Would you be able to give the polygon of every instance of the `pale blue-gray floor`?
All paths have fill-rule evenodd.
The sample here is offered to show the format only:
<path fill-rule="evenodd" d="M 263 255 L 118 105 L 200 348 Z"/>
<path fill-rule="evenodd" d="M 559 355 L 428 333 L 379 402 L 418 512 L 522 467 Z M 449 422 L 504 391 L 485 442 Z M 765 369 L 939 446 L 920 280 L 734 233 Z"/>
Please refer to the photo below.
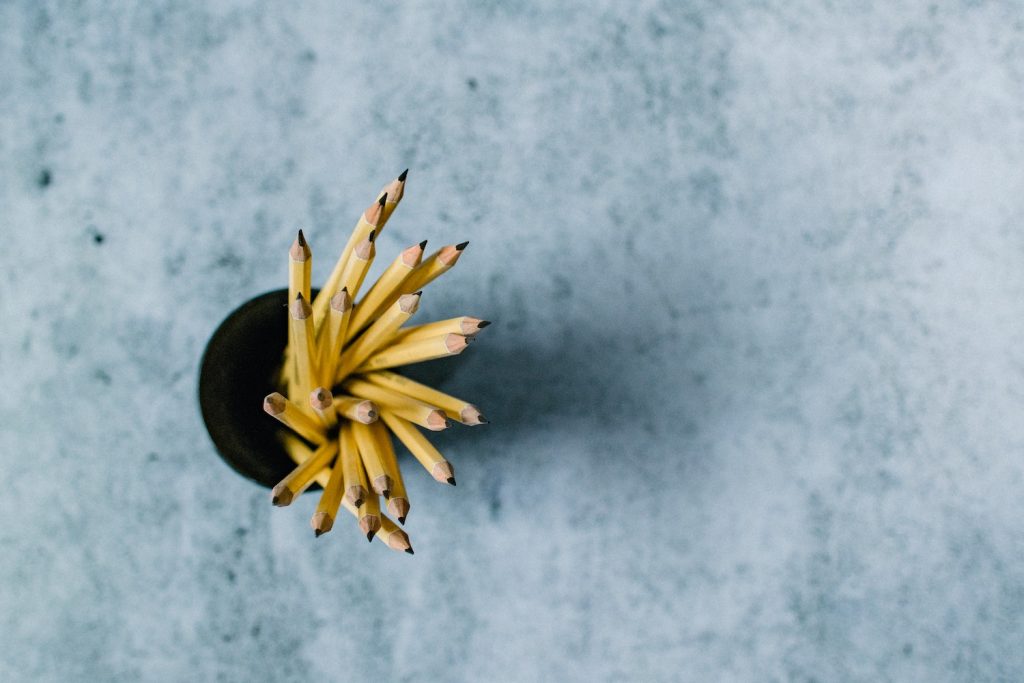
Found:
<path fill-rule="evenodd" d="M 604 680 L 659 681 L 991 681 L 1024 679 L 1024 229 L 1024 10 L 1014 2 L 912 3 L 543 3 L 44 3 L 0 1 L 0 477 L 0 679 L 5 681 Z M 216 459 L 195 404 L 198 359 L 215 324 L 248 297 L 285 284 L 285 252 L 298 226 L 311 237 L 320 281 L 358 213 L 383 183 L 411 166 L 408 196 L 377 245 L 388 258 L 415 240 L 472 241 L 459 267 L 426 291 L 421 320 L 467 313 L 495 320 L 448 387 L 479 402 L 495 424 L 440 439 L 458 469 L 458 489 L 440 487 L 410 468 L 412 558 L 367 543 L 348 525 L 315 542 L 307 524 L 314 496 L 283 510 Z"/>

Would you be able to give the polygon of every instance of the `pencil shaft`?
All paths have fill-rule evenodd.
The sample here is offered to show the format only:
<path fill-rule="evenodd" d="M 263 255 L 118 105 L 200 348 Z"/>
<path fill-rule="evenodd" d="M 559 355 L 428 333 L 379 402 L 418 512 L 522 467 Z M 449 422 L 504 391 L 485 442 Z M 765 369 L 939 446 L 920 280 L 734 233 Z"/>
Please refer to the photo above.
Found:
<path fill-rule="evenodd" d="M 418 294 L 408 294 L 400 297 L 393 303 L 381 317 L 368 327 L 366 331 L 343 352 L 335 378 L 335 382 L 339 382 L 354 370 L 394 333 L 401 325 L 405 323 L 418 308 L 420 298 Z"/>
<path fill-rule="evenodd" d="M 400 374 L 384 370 L 367 373 L 360 376 L 369 382 L 402 394 L 416 400 L 442 409 L 449 417 L 465 424 L 477 425 L 482 423 L 482 417 L 479 410 L 473 404 L 408 378 Z"/>
<path fill-rule="evenodd" d="M 368 357 L 360 364 L 356 366 L 356 371 L 363 373 L 367 372 L 423 362 L 461 353 L 468 344 L 466 336 L 454 334 L 448 334 L 440 336 L 398 344 L 384 348 Z"/>
<path fill-rule="evenodd" d="M 401 294 L 400 289 L 422 257 L 424 242 L 410 247 L 403 251 L 373 285 L 356 307 L 349 327 L 346 331 L 346 342 L 379 317 L 389 304 Z"/>
<path fill-rule="evenodd" d="M 412 423 L 386 410 L 382 412 L 382 418 L 390 429 L 435 480 L 449 483 L 451 466 L 449 462 L 443 456 Z"/>
<path fill-rule="evenodd" d="M 478 327 L 480 322 L 486 322 L 476 318 L 465 316 L 453 318 L 400 329 L 392 338 L 390 344 L 396 344 L 439 336 L 450 333 L 459 334 L 469 337 L 478 334 L 482 328 Z"/>
<path fill-rule="evenodd" d="M 289 400 L 279 393 L 275 392 L 267 396 L 264 400 L 264 410 L 269 414 L 293 430 L 302 437 L 315 444 L 322 444 L 325 439 L 325 430 L 323 424 L 319 423 L 307 413 L 296 403 Z"/>
<path fill-rule="evenodd" d="M 439 431 L 447 427 L 447 417 L 444 412 L 434 406 L 409 397 L 402 393 L 370 382 L 356 377 L 345 382 L 343 388 L 355 396 L 360 397 L 374 401 L 381 408 L 390 411 L 414 423 L 434 431 Z"/>
<path fill-rule="evenodd" d="M 380 447 L 370 426 L 355 422 L 351 422 L 352 429 L 358 448 L 359 454 L 372 489 L 377 493 L 385 496 L 390 492 L 391 479 L 384 467 L 380 451 Z"/>

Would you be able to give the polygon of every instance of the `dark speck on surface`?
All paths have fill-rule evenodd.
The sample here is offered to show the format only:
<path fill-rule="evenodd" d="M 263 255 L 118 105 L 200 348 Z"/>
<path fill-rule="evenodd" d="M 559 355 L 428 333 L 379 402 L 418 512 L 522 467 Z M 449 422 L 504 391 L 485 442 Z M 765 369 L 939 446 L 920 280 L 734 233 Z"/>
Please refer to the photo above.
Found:
<path fill-rule="evenodd" d="M 52 172 L 48 169 L 42 169 L 39 173 L 37 179 L 37 185 L 42 188 L 45 188 L 51 185 L 52 181 Z"/>
<path fill-rule="evenodd" d="M 472 91 L 477 90 L 478 86 L 478 82 L 476 79 L 471 77 L 466 80 L 466 84 L 468 88 Z"/>

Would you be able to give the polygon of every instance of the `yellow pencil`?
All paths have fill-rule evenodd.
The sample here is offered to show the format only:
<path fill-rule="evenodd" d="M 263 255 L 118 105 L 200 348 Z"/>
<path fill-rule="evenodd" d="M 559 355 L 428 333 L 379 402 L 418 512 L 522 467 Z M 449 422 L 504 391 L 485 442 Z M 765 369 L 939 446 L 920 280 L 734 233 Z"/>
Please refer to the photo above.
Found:
<path fill-rule="evenodd" d="M 301 229 L 289 250 L 288 302 L 294 301 L 298 293 L 302 293 L 305 299 L 309 301 L 311 290 L 311 276 L 312 254 Z M 291 384 L 294 380 L 297 373 L 294 356 L 291 349 L 287 348 L 285 353 L 284 376 L 286 383 Z M 294 322 L 289 315 L 289 340 L 293 337 Z"/>
<path fill-rule="evenodd" d="M 469 337 L 475 336 L 484 328 L 490 325 L 489 321 L 467 316 L 462 316 L 445 320 L 400 329 L 391 340 L 391 344 L 415 341 L 450 333 L 460 334 Z"/>
<path fill-rule="evenodd" d="M 391 302 L 399 296 L 402 285 L 420 262 L 427 241 L 404 249 L 355 307 L 345 338 L 347 341 L 376 319 Z"/>
<path fill-rule="evenodd" d="M 405 531 L 393 523 L 390 519 L 385 516 L 381 515 L 381 526 L 378 534 L 385 543 L 391 548 L 398 551 L 403 551 L 409 554 L 414 554 L 408 535 Z"/>
<path fill-rule="evenodd" d="M 275 392 L 265 397 L 263 406 L 266 413 L 274 417 L 304 438 L 317 445 L 324 443 L 325 439 L 325 428 L 295 403 L 289 400 L 279 393 Z"/>
<path fill-rule="evenodd" d="M 452 466 L 443 456 L 412 423 L 385 410 L 382 414 L 382 418 L 390 429 L 436 481 L 449 484 L 455 486 L 454 470 Z"/>
<path fill-rule="evenodd" d="M 379 224 L 379 228 L 383 228 L 404 196 L 404 190 L 409 169 L 406 169 L 394 180 L 381 190 L 378 196 L 378 200 L 382 195 L 386 200 L 384 205 L 383 214 Z"/>
<path fill-rule="evenodd" d="M 376 421 L 379 415 L 379 409 L 372 401 L 347 395 L 340 395 L 333 398 L 337 412 L 348 419 L 366 424 L 370 424 Z"/>
<path fill-rule="evenodd" d="M 320 381 L 326 384 L 331 384 L 339 361 L 345 335 L 351 317 L 352 307 L 352 300 L 347 289 L 345 287 L 331 298 L 329 307 L 327 324 L 322 332 L 320 364 Z"/>
<path fill-rule="evenodd" d="M 315 512 L 311 519 L 311 525 L 317 538 L 332 529 L 341 500 L 345 483 L 344 474 L 344 469 L 341 457 L 337 457 L 333 467 L 328 482 L 324 487 Z"/>
<path fill-rule="evenodd" d="M 335 383 L 339 382 L 361 364 L 402 325 L 413 315 L 419 306 L 420 293 L 401 295 L 366 331 L 343 352 L 335 378 Z"/>
<path fill-rule="evenodd" d="M 342 472 L 346 483 L 345 498 L 358 508 L 367 494 L 367 489 L 363 486 L 361 476 L 362 466 L 359 458 L 358 447 L 350 424 L 343 421 L 339 435 L 340 450 L 338 459 L 342 466 Z"/>
<path fill-rule="evenodd" d="M 343 383 L 343 388 L 354 396 L 372 400 L 382 409 L 390 411 L 403 418 L 433 431 L 440 431 L 446 429 L 449 425 L 448 417 L 443 410 L 415 399 L 396 391 L 359 378 L 352 378 Z"/>
<path fill-rule="evenodd" d="M 293 323 L 293 341 L 297 372 L 295 379 L 299 394 L 307 394 L 312 390 L 316 376 L 313 331 L 312 310 L 300 291 L 289 307 L 290 316 Z"/>
<path fill-rule="evenodd" d="M 350 254 L 357 244 L 365 240 L 371 232 L 377 229 L 380 225 L 387 197 L 383 195 L 376 200 L 362 213 L 329 277 L 313 303 L 313 307 L 316 331 L 319 331 L 324 321 L 330 298 L 341 288 L 341 281 L 343 272 L 349 260 Z"/>
<path fill-rule="evenodd" d="M 469 242 L 465 241 L 459 244 L 445 246 L 426 259 L 421 262 L 402 286 L 402 291 L 407 292 L 416 291 L 421 289 L 455 265 Z"/>
<path fill-rule="evenodd" d="M 395 516 L 399 522 L 404 525 L 410 506 L 403 478 L 397 460 L 389 431 L 384 425 L 378 422 L 370 426 L 379 444 L 382 462 L 392 481 L 389 498 L 386 505 L 389 513 Z"/>
<path fill-rule="evenodd" d="M 477 425 L 489 423 L 476 406 L 465 401 L 396 373 L 383 370 L 371 372 L 361 377 L 372 383 L 401 393 L 416 400 L 439 407 L 450 417 L 466 425 Z"/>
<path fill-rule="evenodd" d="M 343 288 L 347 290 L 350 296 L 355 299 L 374 259 L 376 254 L 375 239 L 376 231 L 371 231 L 366 239 L 357 244 L 350 254 L 349 261 L 343 271 L 341 282 Z"/>
<path fill-rule="evenodd" d="M 295 468 L 279 483 L 272 489 L 272 503 L 276 506 L 288 506 L 313 482 L 316 475 L 324 468 L 328 466 L 337 452 L 338 444 L 336 440 L 331 440 L 323 444 L 314 452 L 313 456 Z"/>
<path fill-rule="evenodd" d="M 380 451 L 380 447 L 370 427 L 359 422 L 350 422 L 355 437 L 361 459 L 365 468 L 367 476 L 373 490 L 378 494 L 389 497 L 392 480 L 384 466 Z"/>
<path fill-rule="evenodd" d="M 449 334 L 417 341 L 407 342 L 386 347 L 370 356 L 357 366 L 356 371 L 362 373 L 394 367 L 413 364 L 444 357 L 459 354 L 467 347 L 469 338 L 456 334 Z"/>
<path fill-rule="evenodd" d="M 320 419 L 327 431 L 337 424 L 337 413 L 333 405 L 333 396 L 329 389 L 322 387 L 318 387 L 311 392 L 309 398 L 309 403 L 312 410 Z"/>
<path fill-rule="evenodd" d="M 360 485 L 367 493 L 363 496 L 361 504 L 354 509 L 360 527 L 369 542 L 372 542 L 374 536 L 381 527 L 381 514 L 378 494 L 369 489 L 368 477 L 364 465 L 360 462 L 358 470 Z M 345 501 L 348 507 L 353 504 L 349 501 Z"/>

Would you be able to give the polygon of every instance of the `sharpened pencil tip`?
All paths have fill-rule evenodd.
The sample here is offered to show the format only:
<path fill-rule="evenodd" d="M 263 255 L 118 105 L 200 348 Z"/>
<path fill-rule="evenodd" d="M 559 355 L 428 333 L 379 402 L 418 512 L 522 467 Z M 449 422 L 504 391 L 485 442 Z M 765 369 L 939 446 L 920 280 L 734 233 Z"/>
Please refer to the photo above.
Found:
<path fill-rule="evenodd" d="M 489 424 L 490 421 L 482 415 L 478 415 L 478 421 L 483 424 Z"/>
<path fill-rule="evenodd" d="M 398 177 L 399 182 L 403 182 L 406 180 L 409 169 L 407 167 Z"/>
<path fill-rule="evenodd" d="M 383 193 L 379 201 L 380 206 L 383 207 L 385 204 L 388 196 L 386 192 L 384 193 Z"/>
<path fill-rule="evenodd" d="M 373 539 L 375 535 L 375 531 L 371 531 L 366 534 L 366 537 L 368 542 L 372 542 Z"/>
<path fill-rule="evenodd" d="M 454 477 L 451 477 L 447 478 L 447 483 L 448 483 L 453 486 L 456 486 L 456 481 Z"/>
<path fill-rule="evenodd" d="M 428 242 L 428 240 L 424 240 L 418 244 L 421 250 L 425 249 L 426 246 Z"/>
<path fill-rule="evenodd" d="M 464 250 L 469 243 L 469 241 L 465 241 L 461 243 L 456 245 L 455 248 L 458 252 Z"/>
<path fill-rule="evenodd" d="M 271 500 L 273 505 L 277 506 L 281 500 L 280 497 L 275 495 L 276 496 L 273 496 Z"/>
<path fill-rule="evenodd" d="M 302 229 L 298 230 L 297 240 L 300 246 L 306 247 L 307 245 Z"/>
<path fill-rule="evenodd" d="M 318 529 L 317 528 L 314 532 L 316 538 L 319 538 L 324 532 Z"/>
<path fill-rule="evenodd" d="M 397 518 L 399 522 L 400 523 L 404 525 L 405 521 L 406 518 L 403 516 Z"/>
<path fill-rule="evenodd" d="M 371 230 L 371 231 L 368 237 L 368 241 L 372 243 L 375 239 L 376 234 L 376 230 Z"/>
<path fill-rule="evenodd" d="M 411 555 L 414 555 L 414 551 L 413 551 L 412 547 L 410 547 L 406 549 L 405 552 Z"/>

